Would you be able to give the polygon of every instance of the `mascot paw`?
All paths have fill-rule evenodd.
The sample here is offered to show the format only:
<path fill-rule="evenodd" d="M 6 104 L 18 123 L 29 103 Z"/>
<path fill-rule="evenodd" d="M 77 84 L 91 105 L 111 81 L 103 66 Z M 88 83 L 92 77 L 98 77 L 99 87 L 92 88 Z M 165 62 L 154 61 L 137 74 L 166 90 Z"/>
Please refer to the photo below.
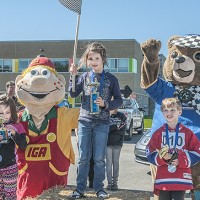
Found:
<path fill-rule="evenodd" d="M 150 39 L 141 44 L 141 49 L 144 54 L 144 58 L 146 58 L 149 63 L 153 63 L 157 61 L 158 61 L 158 54 L 161 47 L 161 42 L 157 40 L 153 39 Z"/>

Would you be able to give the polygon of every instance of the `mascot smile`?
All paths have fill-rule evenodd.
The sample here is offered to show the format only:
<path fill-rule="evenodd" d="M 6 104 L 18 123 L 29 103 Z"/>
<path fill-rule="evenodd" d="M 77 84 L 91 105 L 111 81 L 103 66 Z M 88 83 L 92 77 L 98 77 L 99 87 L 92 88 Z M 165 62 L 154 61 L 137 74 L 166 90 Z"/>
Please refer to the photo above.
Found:
<path fill-rule="evenodd" d="M 64 77 L 56 72 L 53 65 L 49 61 L 45 64 L 46 58 L 44 57 L 40 57 L 40 59 L 42 58 L 44 63 L 40 62 L 39 64 L 39 58 L 36 58 L 22 74 L 22 75 L 18 76 L 16 80 L 17 84 L 17 94 L 20 101 L 28 103 L 39 104 L 39 106 L 42 102 L 45 106 L 45 104 L 49 104 L 54 105 L 56 101 L 57 102 L 64 98 L 65 92 L 65 85 L 66 83 Z"/>
<path fill-rule="evenodd" d="M 64 77 L 56 72 L 53 62 L 44 56 L 39 56 L 33 60 L 25 71 L 16 78 L 16 94 L 20 102 L 25 106 L 25 110 L 19 113 L 20 121 L 23 125 L 26 131 L 27 147 L 25 151 L 17 149 L 18 157 L 19 177 L 18 175 L 17 198 L 19 200 L 24 199 L 27 197 L 34 197 L 40 195 L 43 191 L 58 185 L 66 186 L 68 174 L 70 163 L 74 163 L 75 158 L 71 142 L 71 129 L 77 128 L 77 125 L 79 113 L 79 109 L 62 107 L 55 106 L 65 97 L 65 88 L 66 82 Z"/>

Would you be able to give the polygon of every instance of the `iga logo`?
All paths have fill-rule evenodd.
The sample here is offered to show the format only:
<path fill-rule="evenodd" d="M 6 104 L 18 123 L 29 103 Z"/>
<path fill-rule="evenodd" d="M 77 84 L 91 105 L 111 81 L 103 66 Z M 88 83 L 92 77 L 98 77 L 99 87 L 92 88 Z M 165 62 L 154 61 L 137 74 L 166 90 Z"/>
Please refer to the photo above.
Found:
<path fill-rule="evenodd" d="M 46 160 L 50 160 L 51 158 L 50 149 L 50 145 L 48 144 L 30 144 L 32 145 L 28 145 L 25 152 L 25 156 L 27 161 L 33 161 Z"/>

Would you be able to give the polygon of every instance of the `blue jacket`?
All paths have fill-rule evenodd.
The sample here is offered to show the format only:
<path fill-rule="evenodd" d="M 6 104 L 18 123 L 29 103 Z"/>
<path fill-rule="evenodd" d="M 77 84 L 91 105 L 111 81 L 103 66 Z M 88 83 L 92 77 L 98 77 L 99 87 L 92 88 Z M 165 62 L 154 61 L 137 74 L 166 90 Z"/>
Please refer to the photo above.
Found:
<path fill-rule="evenodd" d="M 82 97 L 82 107 L 81 105 L 79 120 L 90 121 L 109 124 L 110 115 L 109 110 L 113 110 L 120 107 L 123 103 L 122 99 L 119 85 L 118 80 L 115 76 L 108 72 L 103 71 L 101 74 L 94 74 L 94 79 L 95 77 L 100 84 L 96 91 L 100 93 L 100 97 L 104 100 L 106 104 L 104 108 L 100 108 L 100 112 L 99 115 L 94 115 L 90 114 L 90 97 L 91 96 L 86 93 L 87 88 L 86 85 L 86 81 L 88 77 L 90 78 L 93 73 L 91 71 L 88 73 L 86 72 L 80 76 L 77 76 L 75 80 L 76 84 L 75 85 L 75 92 L 72 92 L 72 83 L 70 79 L 69 88 L 69 92 L 72 98 L 77 96 L 82 92 L 83 92 Z M 102 80 L 102 75 L 104 72 L 103 78 Z M 112 96 L 114 100 L 111 100 Z"/>

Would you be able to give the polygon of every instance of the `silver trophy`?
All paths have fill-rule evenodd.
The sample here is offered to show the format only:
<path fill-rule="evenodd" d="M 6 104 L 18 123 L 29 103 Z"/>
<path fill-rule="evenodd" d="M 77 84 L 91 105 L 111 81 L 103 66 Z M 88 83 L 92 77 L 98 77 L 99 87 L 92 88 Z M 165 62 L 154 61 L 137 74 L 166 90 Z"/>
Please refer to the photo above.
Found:
<path fill-rule="evenodd" d="M 97 79 L 96 77 L 94 82 L 90 82 L 87 84 L 87 88 L 88 86 L 91 90 L 90 97 L 90 114 L 99 114 L 99 107 L 96 103 L 96 100 L 99 96 L 99 92 L 97 92 L 97 90 L 100 84 L 97 80 Z"/>

